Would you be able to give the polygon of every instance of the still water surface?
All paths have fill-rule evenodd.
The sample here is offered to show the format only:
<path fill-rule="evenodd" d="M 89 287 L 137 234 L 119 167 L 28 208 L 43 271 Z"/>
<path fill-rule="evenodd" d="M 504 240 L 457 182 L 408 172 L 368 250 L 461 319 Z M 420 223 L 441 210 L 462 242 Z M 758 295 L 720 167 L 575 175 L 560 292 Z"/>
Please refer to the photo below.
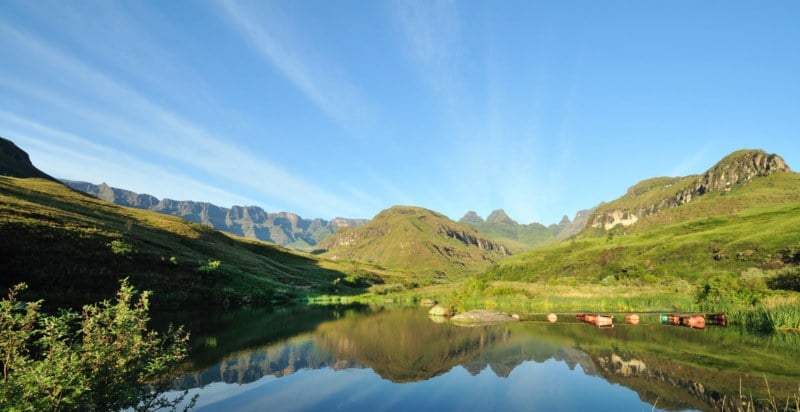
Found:
<path fill-rule="evenodd" d="M 264 410 L 296 411 L 327 410 L 366 411 L 402 411 L 420 409 L 487 411 L 544 410 L 640 411 L 661 410 L 716 410 L 723 398 L 738 397 L 740 381 L 748 398 L 766 398 L 765 376 L 769 382 L 771 393 L 781 399 L 800 395 L 800 337 L 794 335 L 751 336 L 730 328 L 691 329 L 657 324 L 657 316 L 643 317 L 644 324 L 602 329 L 574 321 L 574 316 L 562 315 L 556 324 L 536 320 L 488 327 L 466 328 L 429 319 L 425 308 L 339 307 L 300 307 L 274 310 L 260 309 L 199 316 L 175 316 L 172 320 L 187 325 L 192 333 L 192 355 L 175 387 L 199 394 L 195 410 L 259 411 Z"/>

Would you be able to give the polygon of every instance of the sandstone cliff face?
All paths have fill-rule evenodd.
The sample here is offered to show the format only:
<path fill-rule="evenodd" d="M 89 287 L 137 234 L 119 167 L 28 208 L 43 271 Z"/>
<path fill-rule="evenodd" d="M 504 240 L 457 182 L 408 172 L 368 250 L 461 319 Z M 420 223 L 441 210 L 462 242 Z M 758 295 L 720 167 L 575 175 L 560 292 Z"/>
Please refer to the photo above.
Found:
<path fill-rule="evenodd" d="M 330 221 L 319 219 L 305 219 L 293 213 L 283 212 L 269 213 L 257 206 L 233 206 L 229 208 L 220 207 L 207 202 L 179 201 L 166 198 L 160 200 L 148 194 L 140 194 L 130 191 L 111 187 L 104 183 L 96 185 L 90 183 L 62 180 L 62 182 L 75 189 L 116 204 L 177 216 L 188 220 L 251 239 L 263 240 L 290 247 L 312 246 L 341 227 L 355 227 L 368 223 L 367 219 L 350 219 L 338 217 Z"/>
<path fill-rule="evenodd" d="M 768 154 L 762 151 L 740 151 L 727 157 L 710 169 L 693 184 L 679 194 L 675 199 L 679 204 L 685 204 L 697 197 L 709 192 L 730 190 L 733 186 L 746 183 L 756 177 L 769 175 L 773 173 L 784 172 L 790 170 L 782 158 L 774 154 Z"/>
<path fill-rule="evenodd" d="M 506 247 L 501 244 L 489 241 L 489 240 L 475 236 L 474 235 L 463 230 L 459 230 L 445 227 L 440 227 L 438 230 L 439 233 L 451 238 L 456 239 L 465 244 L 465 245 L 478 247 L 479 249 L 491 251 L 496 251 L 506 256 L 511 254 Z"/>
<path fill-rule="evenodd" d="M 620 208 L 614 208 L 614 202 L 601 209 L 590 218 L 590 227 L 601 228 L 608 230 L 618 225 L 629 226 L 641 219 L 665 209 L 676 207 L 690 202 L 708 193 L 728 191 L 737 186 L 745 184 L 755 178 L 776 173 L 791 171 L 784 161 L 780 156 L 773 154 L 768 154 L 760 150 L 742 150 L 728 156 L 704 173 L 682 186 L 677 184 L 683 179 L 677 178 L 656 178 L 640 183 L 629 189 L 625 198 L 629 199 L 644 195 L 650 190 L 675 187 L 675 191 L 671 195 L 639 203 L 632 207 Z"/>

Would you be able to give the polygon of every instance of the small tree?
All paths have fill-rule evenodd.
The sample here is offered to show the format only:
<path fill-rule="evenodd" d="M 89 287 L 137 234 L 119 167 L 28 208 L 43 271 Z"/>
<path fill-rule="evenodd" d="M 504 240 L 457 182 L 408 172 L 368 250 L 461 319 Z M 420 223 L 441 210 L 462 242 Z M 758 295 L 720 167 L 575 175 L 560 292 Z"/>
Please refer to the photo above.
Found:
<path fill-rule="evenodd" d="M 124 279 L 121 284 L 115 303 L 105 301 L 98 304 L 84 306 L 81 314 L 63 310 L 59 315 L 48 315 L 40 312 L 41 301 L 26 304 L 17 300 L 18 294 L 26 288 L 23 283 L 12 288 L 7 299 L 0 301 L 0 351 L 3 373 L 0 389 L 0 410 L 102 410 L 174 408 L 184 399 L 186 392 L 176 399 L 168 399 L 162 395 L 169 388 L 168 375 L 186 355 L 188 335 L 182 328 L 170 329 L 162 336 L 148 328 L 149 292 L 144 292 L 134 301 L 137 291 Z M 194 405 L 193 397 L 186 409 Z"/>

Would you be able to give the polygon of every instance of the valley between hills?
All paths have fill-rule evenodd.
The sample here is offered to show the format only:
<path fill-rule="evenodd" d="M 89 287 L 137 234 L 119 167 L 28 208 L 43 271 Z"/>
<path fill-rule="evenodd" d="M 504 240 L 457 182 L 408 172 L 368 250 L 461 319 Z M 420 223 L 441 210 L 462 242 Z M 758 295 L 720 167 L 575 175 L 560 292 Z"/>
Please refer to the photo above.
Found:
<path fill-rule="evenodd" d="M 554 225 L 520 224 L 498 209 L 484 220 L 471 211 L 458 221 L 420 206 L 395 206 L 369 219 L 304 219 L 289 212 L 269 213 L 255 206 L 224 208 L 202 202 L 161 199 L 99 184 L 61 181 L 48 176 L 31 164 L 27 154 L 7 139 L 0 140 L 0 251 L 4 258 L 1 288 L 26 281 L 31 299 L 40 298 L 65 306 L 76 306 L 109 297 L 124 277 L 139 288 L 154 291 L 154 302 L 160 305 L 211 305 L 276 304 L 300 301 L 326 302 L 371 301 L 415 302 L 430 298 L 459 311 L 475 308 L 493 308 L 517 312 L 594 310 L 598 311 L 725 310 L 735 314 L 733 320 L 771 329 L 800 329 L 800 178 L 779 156 L 754 149 L 734 152 L 701 174 L 682 177 L 659 177 L 636 183 L 621 198 L 592 207 Z"/>

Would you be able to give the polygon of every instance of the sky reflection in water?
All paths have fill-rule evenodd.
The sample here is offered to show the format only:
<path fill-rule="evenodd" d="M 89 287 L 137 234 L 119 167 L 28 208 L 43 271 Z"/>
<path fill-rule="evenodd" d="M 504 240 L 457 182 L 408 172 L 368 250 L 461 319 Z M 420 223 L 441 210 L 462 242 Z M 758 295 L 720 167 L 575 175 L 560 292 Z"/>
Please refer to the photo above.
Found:
<path fill-rule="evenodd" d="M 459 410 L 481 411 L 552 410 L 629 411 L 716 409 L 721 399 L 737 396 L 740 382 L 758 399 L 767 375 L 772 393 L 780 393 L 783 399 L 796 393 L 800 376 L 800 365 L 793 361 L 800 355 L 800 339 L 795 336 L 781 335 L 762 337 L 741 334 L 732 328 L 709 328 L 701 331 L 659 324 L 656 315 L 637 326 L 621 324 L 608 330 L 577 322 L 574 315 L 561 317 L 557 323 L 526 322 L 488 327 L 468 328 L 430 321 L 423 308 L 388 310 L 380 307 L 344 308 L 305 308 L 268 311 L 255 310 L 226 314 L 220 319 L 195 317 L 199 323 L 187 325 L 193 334 L 194 345 L 187 373 L 179 378 L 177 386 L 199 395 L 195 411 L 252 411 L 269 410 L 292 411 L 342 410 L 353 411 Z"/>
<path fill-rule="evenodd" d="M 286 411 L 336 410 L 349 411 L 462 410 L 466 411 L 561 410 L 625 410 L 629 411 L 652 410 L 652 405 L 642 401 L 634 391 L 608 382 L 599 377 L 586 375 L 578 364 L 572 371 L 564 361 L 549 360 L 543 363 L 528 361 L 516 367 L 508 377 L 497 377 L 488 366 L 476 376 L 472 376 L 465 368 L 458 366 L 442 376 L 419 382 L 395 383 L 382 378 L 370 369 L 306 369 L 281 378 L 267 376 L 246 385 L 214 383 L 200 390 L 196 411 L 226 410 L 231 411 L 260 411 L 268 409 Z"/>

